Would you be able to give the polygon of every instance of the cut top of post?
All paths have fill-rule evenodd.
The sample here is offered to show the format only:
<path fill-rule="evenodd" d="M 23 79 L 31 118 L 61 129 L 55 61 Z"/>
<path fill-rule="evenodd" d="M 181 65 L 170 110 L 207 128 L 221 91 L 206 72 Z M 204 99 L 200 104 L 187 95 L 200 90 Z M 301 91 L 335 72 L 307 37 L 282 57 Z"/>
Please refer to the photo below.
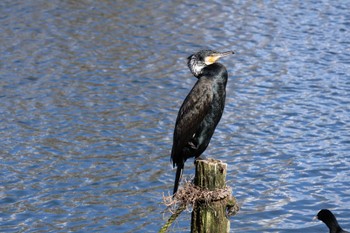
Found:
<path fill-rule="evenodd" d="M 194 184 L 204 189 L 208 189 L 208 190 L 212 191 L 219 188 L 220 189 L 225 188 L 226 184 L 226 180 L 227 164 L 219 160 L 209 159 L 207 160 L 196 160 L 196 166 L 195 173 Z"/>

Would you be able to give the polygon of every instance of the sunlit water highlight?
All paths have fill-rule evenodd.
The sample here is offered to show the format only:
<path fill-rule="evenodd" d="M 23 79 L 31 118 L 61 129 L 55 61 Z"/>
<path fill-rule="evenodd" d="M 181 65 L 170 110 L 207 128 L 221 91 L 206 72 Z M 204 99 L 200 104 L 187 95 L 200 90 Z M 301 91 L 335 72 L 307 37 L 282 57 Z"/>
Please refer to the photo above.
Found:
<path fill-rule="evenodd" d="M 343 227 L 350 230 L 350 170 L 350 76 L 350 19 L 349 15 L 350 3 L 346 1 L 281 1 L 277 2 L 265 1 L 220 1 L 198 3 L 165 1 L 160 2 L 134 1 L 6 1 L 0 3 L 1 42 L 0 85 L 1 140 L 0 145 L 0 232 L 157 232 L 169 216 L 162 203 L 162 195 L 172 191 L 174 174 L 169 161 L 173 128 L 178 108 L 195 81 L 186 67 L 186 56 L 203 48 L 222 50 L 233 49 L 237 54 L 221 61 L 229 71 L 226 110 L 205 155 L 226 161 L 229 165 L 228 182 L 241 206 L 239 214 L 231 219 L 231 232 L 327 232 L 326 225 L 311 220 L 320 208 L 328 208 L 334 211 Z M 189 232 L 190 214 L 185 212 L 170 230 L 174 232 Z M 185 176 L 193 176 L 193 164 L 190 160 L 185 166 Z"/>

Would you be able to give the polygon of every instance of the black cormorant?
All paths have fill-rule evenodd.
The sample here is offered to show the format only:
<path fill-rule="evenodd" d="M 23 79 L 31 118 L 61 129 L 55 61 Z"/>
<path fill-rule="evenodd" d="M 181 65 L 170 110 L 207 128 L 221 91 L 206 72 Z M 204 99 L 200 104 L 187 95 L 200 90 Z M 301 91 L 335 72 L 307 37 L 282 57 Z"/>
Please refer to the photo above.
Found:
<path fill-rule="evenodd" d="M 231 51 L 225 52 L 218 52 L 210 50 L 202 50 L 188 57 L 188 66 L 192 73 L 198 80 L 190 92 L 185 99 L 178 113 L 175 126 L 173 140 L 173 145 L 171 154 L 171 158 L 173 162 L 173 166 L 177 168 L 173 193 L 175 194 L 178 188 L 185 162 L 188 158 L 194 157 L 197 159 L 205 150 L 209 143 L 217 125 L 221 118 L 224 109 L 226 92 L 226 85 L 228 76 L 226 68 L 221 64 L 216 62 L 219 58 L 235 53 Z"/>
<path fill-rule="evenodd" d="M 349 232 L 342 229 L 338 223 L 335 216 L 333 214 L 330 210 L 326 209 L 321 209 L 323 210 L 320 210 L 315 218 L 316 218 L 322 221 L 326 224 L 330 231 L 328 232 L 333 233 L 349 233 Z"/>

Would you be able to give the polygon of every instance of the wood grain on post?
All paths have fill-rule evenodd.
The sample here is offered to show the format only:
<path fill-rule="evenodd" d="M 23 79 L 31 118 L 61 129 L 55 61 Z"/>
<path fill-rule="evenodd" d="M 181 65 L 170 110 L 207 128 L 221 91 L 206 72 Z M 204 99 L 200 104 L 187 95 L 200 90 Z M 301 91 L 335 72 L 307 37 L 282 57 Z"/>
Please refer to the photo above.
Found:
<path fill-rule="evenodd" d="M 227 207 L 233 203 L 231 202 L 236 200 L 231 195 L 220 195 L 220 191 L 218 191 L 216 195 L 212 195 L 196 201 L 192 214 L 191 227 L 191 233 L 214 233 L 218 232 L 223 233 L 230 231 L 230 222 L 226 215 Z M 209 159 L 207 160 L 197 160 L 195 173 L 194 184 L 204 190 L 213 191 L 222 190 L 226 189 L 226 180 L 227 164 L 217 160 Z"/>

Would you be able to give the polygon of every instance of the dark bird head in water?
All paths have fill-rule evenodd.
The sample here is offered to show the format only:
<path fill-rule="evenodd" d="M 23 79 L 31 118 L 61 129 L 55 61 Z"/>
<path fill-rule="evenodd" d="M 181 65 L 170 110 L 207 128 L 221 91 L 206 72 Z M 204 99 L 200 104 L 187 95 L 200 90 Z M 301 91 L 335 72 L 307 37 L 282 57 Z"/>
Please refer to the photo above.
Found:
<path fill-rule="evenodd" d="M 219 58 L 224 57 L 230 55 L 234 53 L 233 51 L 221 52 L 219 52 L 211 50 L 202 50 L 188 57 L 188 66 L 194 76 L 198 77 L 200 75 L 203 68 L 216 62 Z"/>
<path fill-rule="evenodd" d="M 318 212 L 318 214 L 314 217 L 324 222 L 328 227 L 330 229 L 330 233 L 350 233 L 346 231 L 345 231 L 341 228 L 332 212 L 327 209 L 323 209 Z"/>

